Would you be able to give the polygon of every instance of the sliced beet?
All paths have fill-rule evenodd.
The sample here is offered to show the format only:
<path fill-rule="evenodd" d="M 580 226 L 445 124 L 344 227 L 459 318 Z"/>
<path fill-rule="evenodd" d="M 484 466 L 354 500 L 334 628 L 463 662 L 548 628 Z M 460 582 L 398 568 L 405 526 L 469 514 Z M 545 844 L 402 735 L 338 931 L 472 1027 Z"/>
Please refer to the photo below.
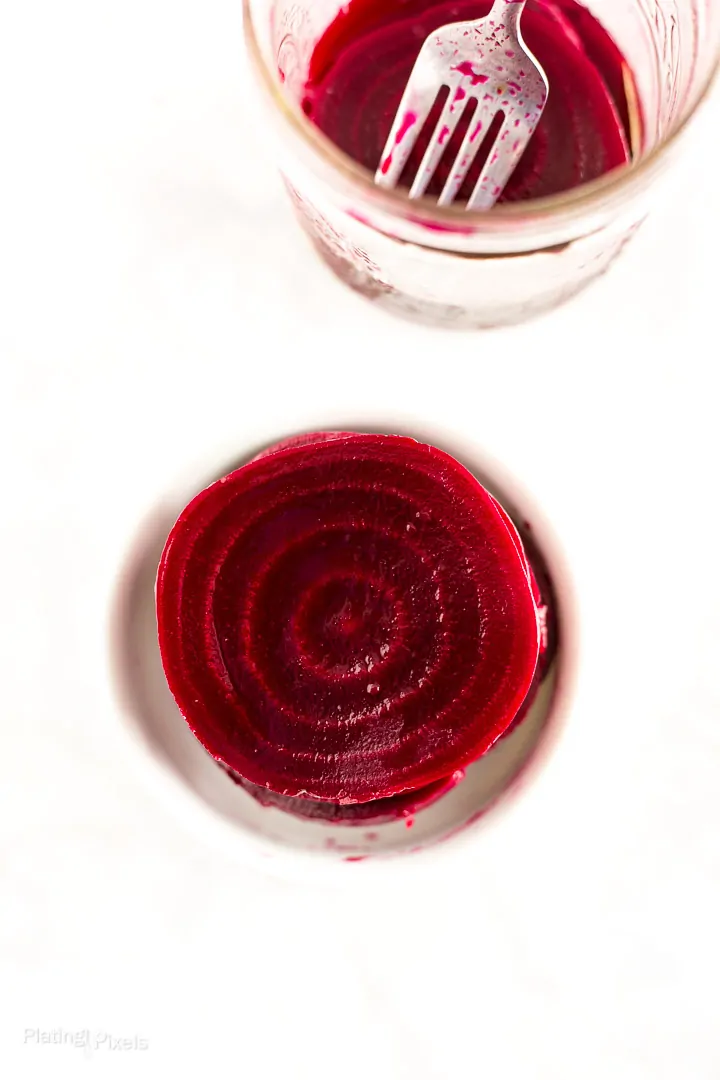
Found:
<path fill-rule="evenodd" d="M 624 86 L 627 69 L 621 52 L 600 23 L 574 0 L 530 0 L 522 22 L 524 39 L 546 69 L 551 93 L 541 123 L 500 201 L 508 202 L 551 195 L 584 184 L 629 161 L 629 120 Z M 338 147 L 374 173 L 407 82 L 423 41 L 439 26 L 487 15 L 492 0 L 350 0 L 318 43 L 313 54 L 304 104 L 305 112 Z M 428 194 L 439 195 L 471 119 L 469 113 L 460 123 L 439 166 Z M 419 166 L 433 126 L 429 121 L 400 183 L 407 188 Z M 460 194 L 461 200 L 469 196 L 481 164 L 479 159 Z"/>
<path fill-rule="evenodd" d="M 167 680 L 180 708 L 198 738 L 218 761 L 251 783 L 283 795 L 349 804 L 387 798 L 442 781 L 486 751 L 512 723 L 532 683 L 539 652 L 538 618 L 530 571 L 517 533 L 497 503 L 467 470 L 442 451 L 400 436 L 339 434 L 271 450 L 201 493 L 187 507 L 172 530 L 161 561 L 157 587 L 159 639 Z"/>

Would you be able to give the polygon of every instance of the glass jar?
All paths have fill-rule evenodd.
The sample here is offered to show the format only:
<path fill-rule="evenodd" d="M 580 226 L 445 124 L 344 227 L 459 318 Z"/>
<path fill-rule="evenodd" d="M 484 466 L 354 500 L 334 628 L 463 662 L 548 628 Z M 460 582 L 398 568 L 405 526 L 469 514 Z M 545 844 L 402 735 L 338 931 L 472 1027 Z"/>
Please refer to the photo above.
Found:
<path fill-rule="evenodd" d="M 637 95 L 633 163 L 572 191 L 547 198 L 499 206 L 488 214 L 468 213 L 460 207 L 441 209 L 429 199 L 410 201 L 404 193 L 383 191 L 374 184 L 372 176 L 333 145 L 303 113 L 300 105 L 314 47 L 343 5 L 343 0 L 243 0 L 245 33 L 252 71 L 262 94 L 281 170 L 300 220 L 322 257 L 342 280 L 367 297 L 397 313 L 434 324 L 462 328 L 487 327 L 521 321 L 549 309 L 571 297 L 606 270 L 646 217 L 651 189 L 676 152 L 682 134 L 712 85 L 720 57 L 720 3 L 716 0 L 583 0 L 621 48 L 634 74 Z"/>

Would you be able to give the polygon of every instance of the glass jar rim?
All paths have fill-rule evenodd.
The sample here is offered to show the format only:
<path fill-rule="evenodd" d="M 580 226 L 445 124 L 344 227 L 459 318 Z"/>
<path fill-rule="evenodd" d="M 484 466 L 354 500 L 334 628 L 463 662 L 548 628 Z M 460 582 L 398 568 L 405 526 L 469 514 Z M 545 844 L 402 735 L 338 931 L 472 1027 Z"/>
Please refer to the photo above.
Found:
<path fill-rule="evenodd" d="M 696 100 L 660 143 L 636 162 L 616 168 L 600 178 L 571 190 L 542 198 L 497 206 L 491 213 L 469 212 L 460 207 L 440 207 L 437 202 L 425 197 L 410 201 L 404 192 L 380 187 L 374 181 L 372 174 L 342 151 L 299 109 L 293 108 L 266 63 L 254 27 L 250 0 L 243 0 L 243 25 L 247 52 L 264 92 L 295 136 L 320 164 L 324 161 L 347 182 L 356 193 L 392 217 L 412 217 L 416 222 L 421 219 L 449 232 L 462 231 L 497 233 L 510 226 L 516 234 L 525 225 L 574 220 L 601 210 L 637 190 L 654 177 L 667 155 L 685 132 L 700 109 L 710 96 L 720 76 L 720 55 L 715 59 L 705 82 L 697 93 Z"/>

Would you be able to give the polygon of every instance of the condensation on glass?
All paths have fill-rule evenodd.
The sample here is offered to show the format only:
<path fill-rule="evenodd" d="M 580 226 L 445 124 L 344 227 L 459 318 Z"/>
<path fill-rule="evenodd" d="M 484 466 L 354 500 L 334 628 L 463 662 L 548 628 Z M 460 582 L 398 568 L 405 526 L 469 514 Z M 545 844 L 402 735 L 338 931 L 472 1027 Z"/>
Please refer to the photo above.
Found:
<path fill-rule="evenodd" d="M 440 325 L 475 328 L 517 322 L 560 304 L 605 271 L 647 215 L 652 187 L 680 144 L 679 135 L 705 95 L 720 56 L 720 3 L 716 0 L 585 0 L 585 4 L 617 41 L 634 72 L 639 106 L 635 115 L 634 165 L 575 192 L 482 215 L 440 212 L 429 203 L 412 203 L 403 196 L 382 194 L 372 183 L 372 178 L 328 143 L 301 112 L 300 103 L 314 46 L 344 4 L 336 0 L 244 0 L 246 33 L 252 65 L 270 109 L 279 162 L 298 216 L 323 258 L 344 281 L 368 297 L 398 313 Z"/>

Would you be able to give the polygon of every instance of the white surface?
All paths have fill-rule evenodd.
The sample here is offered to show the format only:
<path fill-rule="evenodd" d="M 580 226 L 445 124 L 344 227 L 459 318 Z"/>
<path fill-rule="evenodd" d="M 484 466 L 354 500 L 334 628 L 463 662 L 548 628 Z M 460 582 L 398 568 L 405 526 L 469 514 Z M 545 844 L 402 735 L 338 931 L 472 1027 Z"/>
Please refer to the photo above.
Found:
<path fill-rule="evenodd" d="M 243 113 L 239 0 L 35 3 L 4 9 L 0 34 L 2 334 L 2 472 L 0 661 L 2 676 L 0 945 L 6 995 L 0 1022 L 0 1066 L 7 1077 L 214 1075 L 325 1080 L 486 1077 L 496 1080 L 717 1080 L 720 1070 L 718 1029 L 720 760 L 717 381 L 718 101 L 657 213 L 609 277 L 560 313 L 514 331 L 456 338 L 392 321 L 332 281 L 295 230 L 270 164 Z M 564 544 L 580 593 L 584 648 L 575 706 L 561 743 L 544 771 L 511 810 L 437 866 L 407 862 L 382 879 L 357 873 L 355 888 L 291 884 L 250 871 L 169 809 L 119 735 L 121 722 L 108 677 L 108 612 L 120 567 L 141 523 L 189 470 L 222 462 L 276 433 L 370 421 L 460 434 L 503 462 L 533 494 Z M 146 1051 L 25 1045 L 25 1029 L 101 1032 L 149 1041 Z"/>

